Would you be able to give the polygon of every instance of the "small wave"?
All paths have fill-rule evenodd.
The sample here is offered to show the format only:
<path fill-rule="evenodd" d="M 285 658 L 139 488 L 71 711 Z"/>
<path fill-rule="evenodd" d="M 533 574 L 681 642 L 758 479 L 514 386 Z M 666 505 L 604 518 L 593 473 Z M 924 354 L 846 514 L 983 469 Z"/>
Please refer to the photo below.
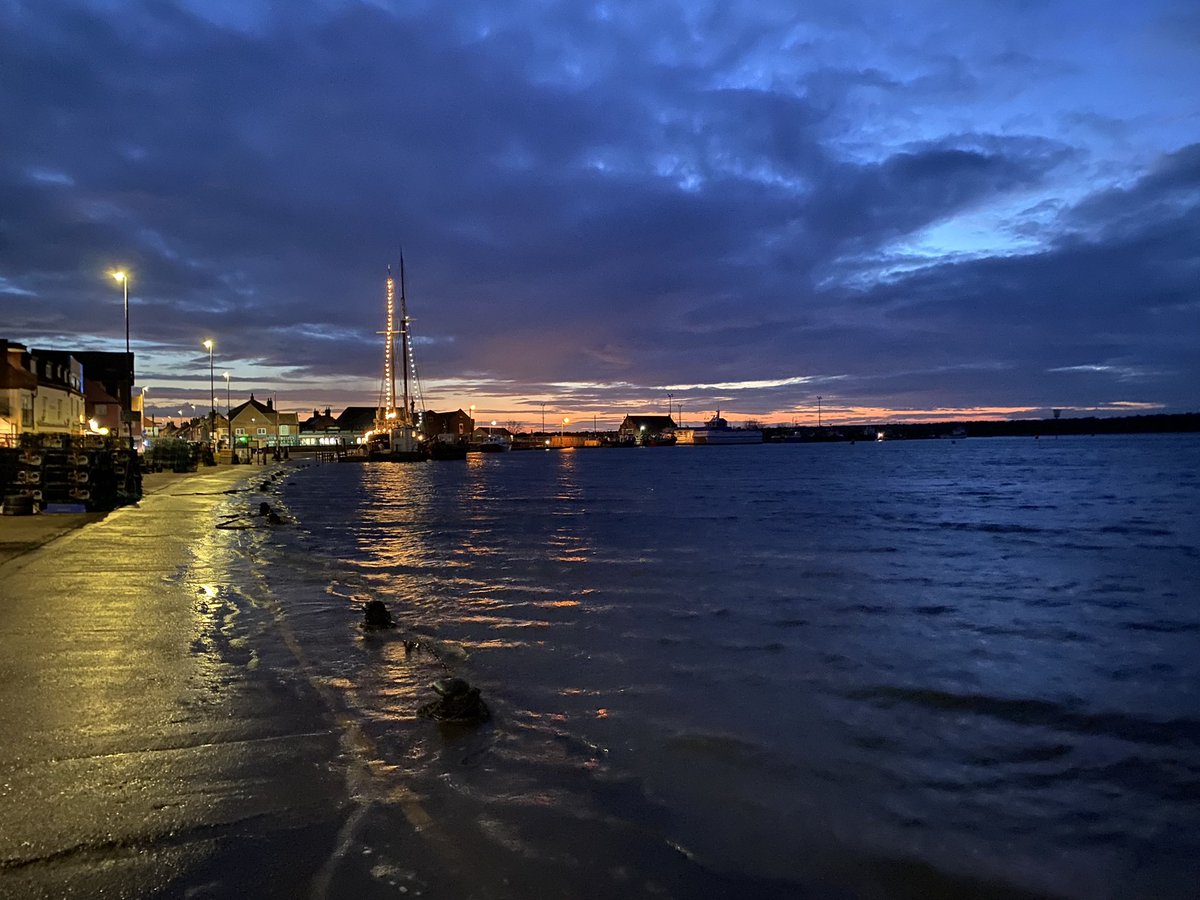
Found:
<path fill-rule="evenodd" d="M 839 608 L 837 612 L 856 612 L 874 615 L 879 614 L 886 614 L 893 611 L 892 607 L 876 604 L 853 604 Z"/>
<path fill-rule="evenodd" d="M 1160 621 L 1139 621 L 1123 623 L 1120 627 L 1126 630 L 1143 631 L 1168 634 L 1183 633 L 1190 633 L 1200 631 L 1200 623 L 1189 622 Z"/>
<path fill-rule="evenodd" d="M 1076 710 L 1073 705 L 1031 698 L 1010 698 L 970 693 L 957 693 L 935 689 L 878 685 L 846 692 L 849 699 L 867 701 L 886 708 L 901 702 L 938 711 L 972 713 L 1021 725 L 1038 726 L 1090 735 L 1104 735 L 1123 740 L 1156 745 L 1173 745 L 1184 742 L 1200 746 L 1200 720 L 1189 718 L 1158 720 L 1116 712 L 1098 713 Z"/>
<path fill-rule="evenodd" d="M 941 528 L 966 531 L 980 531 L 985 533 L 1006 534 L 1044 534 L 1046 529 L 1031 526 L 1007 523 L 969 522 L 942 522 L 938 523 Z"/>
<path fill-rule="evenodd" d="M 1095 639 L 1090 635 L 1064 627 L 1050 625 L 1034 624 L 1026 626 L 1018 624 L 1013 626 L 993 625 L 985 625 L 975 626 L 974 630 L 981 634 L 1001 636 L 1011 636 L 1032 639 L 1048 640 L 1067 643 L 1089 643 Z"/>
<path fill-rule="evenodd" d="M 719 646 L 723 650 L 738 652 L 763 652 L 775 654 L 786 652 L 787 648 L 785 644 L 778 642 L 769 642 L 764 644 L 750 643 L 738 643 L 724 643 Z"/>
<path fill-rule="evenodd" d="M 1111 525 L 1096 529 L 1099 533 L 1108 534 L 1154 536 L 1169 536 L 1173 534 L 1171 530 L 1154 527 L 1131 525 Z"/>

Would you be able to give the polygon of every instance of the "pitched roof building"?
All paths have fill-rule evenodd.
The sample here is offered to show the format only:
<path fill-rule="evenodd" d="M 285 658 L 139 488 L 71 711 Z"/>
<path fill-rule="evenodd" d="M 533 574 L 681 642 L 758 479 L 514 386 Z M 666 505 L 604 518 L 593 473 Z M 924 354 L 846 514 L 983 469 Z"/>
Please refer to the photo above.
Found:
<path fill-rule="evenodd" d="M 265 403 L 256 400 L 252 393 L 250 399 L 230 410 L 229 423 L 234 447 L 295 446 L 299 444 L 299 423 L 298 414 L 294 412 L 283 412 L 275 408 L 273 400 L 269 398 Z"/>

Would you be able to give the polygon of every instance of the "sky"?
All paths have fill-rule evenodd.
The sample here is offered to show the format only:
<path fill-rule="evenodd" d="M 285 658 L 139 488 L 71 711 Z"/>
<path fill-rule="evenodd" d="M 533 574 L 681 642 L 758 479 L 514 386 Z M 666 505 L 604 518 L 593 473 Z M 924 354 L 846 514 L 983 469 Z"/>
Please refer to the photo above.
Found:
<path fill-rule="evenodd" d="M 903 4 L 851 0 L 668 2 L 298 0 L 0 0 L 0 336 L 36 347 L 123 350 L 125 306 L 113 269 L 130 271 L 130 325 L 138 382 L 158 416 L 210 406 L 208 337 L 221 409 L 227 371 L 234 404 L 251 392 L 297 410 L 377 404 L 383 365 L 384 277 L 402 256 L 424 406 L 507 423 L 614 427 L 626 413 L 667 413 L 696 424 L 719 410 L 732 421 L 815 424 L 819 402 L 824 423 L 949 419 L 1196 411 L 1200 369 L 1200 10 L 1194 0 L 909 0 Z"/>

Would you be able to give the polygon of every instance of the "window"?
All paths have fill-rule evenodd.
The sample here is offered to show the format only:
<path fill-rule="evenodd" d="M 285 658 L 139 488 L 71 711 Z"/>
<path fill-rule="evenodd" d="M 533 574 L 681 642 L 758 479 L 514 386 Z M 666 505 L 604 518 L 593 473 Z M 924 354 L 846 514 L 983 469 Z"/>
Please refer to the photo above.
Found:
<path fill-rule="evenodd" d="M 266 435 L 268 430 L 264 427 L 259 427 L 257 430 L 257 434 L 260 435 Z"/>
<path fill-rule="evenodd" d="M 245 435 L 246 432 L 244 427 L 237 427 L 235 430 L 235 434 L 239 436 Z"/>
<path fill-rule="evenodd" d="M 279 435 L 289 435 L 289 426 L 285 425 L 281 425 L 279 428 Z"/>

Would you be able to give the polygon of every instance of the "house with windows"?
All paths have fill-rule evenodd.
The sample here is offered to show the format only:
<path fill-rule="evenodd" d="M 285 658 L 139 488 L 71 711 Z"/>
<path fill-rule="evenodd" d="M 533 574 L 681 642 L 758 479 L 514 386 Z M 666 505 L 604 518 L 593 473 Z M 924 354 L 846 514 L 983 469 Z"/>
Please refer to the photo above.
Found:
<path fill-rule="evenodd" d="M 47 433 L 82 434 L 86 427 L 85 402 L 83 391 L 83 366 L 70 352 L 33 348 L 30 352 L 34 373 L 37 379 L 37 389 L 34 405 L 34 421 L 32 431 Z"/>
<path fill-rule="evenodd" d="M 454 412 L 442 413 L 427 411 L 421 414 L 420 419 L 421 430 L 426 437 L 447 442 L 467 442 L 474 429 L 474 420 L 460 408 Z"/>
<path fill-rule="evenodd" d="M 268 398 L 265 403 L 257 400 L 251 393 L 250 399 L 230 410 L 228 425 L 234 448 L 266 448 L 298 446 L 300 442 L 299 435 L 300 430 L 298 414 L 294 412 L 282 412 L 275 407 L 272 399 Z"/>
<path fill-rule="evenodd" d="M 37 394 L 38 380 L 33 371 L 32 356 L 24 345 L 0 339 L 0 446 L 15 446 L 21 432 L 33 431 L 35 398 Z"/>
<path fill-rule="evenodd" d="M 318 410 L 314 409 L 311 417 L 300 422 L 299 429 L 299 441 L 302 446 L 321 446 L 334 447 L 355 443 L 354 435 L 348 432 L 344 432 L 339 424 L 338 417 L 333 416 L 328 406 L 323 413 Z"/>

